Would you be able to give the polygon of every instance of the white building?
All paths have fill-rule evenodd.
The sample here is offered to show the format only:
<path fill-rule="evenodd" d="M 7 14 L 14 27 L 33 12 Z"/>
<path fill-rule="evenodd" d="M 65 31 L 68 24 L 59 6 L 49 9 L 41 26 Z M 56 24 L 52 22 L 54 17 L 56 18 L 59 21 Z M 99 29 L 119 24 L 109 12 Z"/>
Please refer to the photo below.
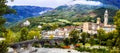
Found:
<path fill-rule="evenodd" d="M 70 31 L 71 31 L 79 27 L 78 25 L 78 27 L 72 26 L 66 26 L 68 27 L 60 28 L 50 31 L 43 31 L 42 33 L 42 37 L 45 38 L 51 38 L 49 37 L 58 38 L 65 38 L 69 37 L 69 35 Z"/>
<path fill-rule="evenodd" d="M 24 26 L 29 26 L 30 24 L 31 23 L 27 20 L 21 25 Z"/>

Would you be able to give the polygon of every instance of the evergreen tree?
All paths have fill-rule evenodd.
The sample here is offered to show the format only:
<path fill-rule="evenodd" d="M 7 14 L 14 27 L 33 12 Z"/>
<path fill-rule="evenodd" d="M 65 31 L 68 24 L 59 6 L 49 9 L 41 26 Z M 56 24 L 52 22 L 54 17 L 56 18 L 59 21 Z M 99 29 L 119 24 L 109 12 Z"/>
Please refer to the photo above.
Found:
<path fill-rule="evenodd" d="M 6 13 L 7 5 L 5 4 L 6 2 L 6 0 L 0 0 L 0 36 L 2 36 L 4 31 L 5 31 L 5 26 L 4 28 L 5 19 L 1 16 L 4 15 Z"/>
<path fill-rule="evenodd" d="M 13 9 L 11 12 L 11 10 L 6 4 L 7 0 L 0 0 L 0 36 L 4 36 L 3 35 L 4 32 L 5 34 L 6 30 L 4 26 L 5 20 L 3 17 L 4 14 L 7 14 L 13 12 Z M 6 41 L 0 41 L 0 53 L 7 53 L 8 49 L 7 50 L 8 45 Z M 14 12 L 15 12 L 15 11 L 14 10 Z"/>

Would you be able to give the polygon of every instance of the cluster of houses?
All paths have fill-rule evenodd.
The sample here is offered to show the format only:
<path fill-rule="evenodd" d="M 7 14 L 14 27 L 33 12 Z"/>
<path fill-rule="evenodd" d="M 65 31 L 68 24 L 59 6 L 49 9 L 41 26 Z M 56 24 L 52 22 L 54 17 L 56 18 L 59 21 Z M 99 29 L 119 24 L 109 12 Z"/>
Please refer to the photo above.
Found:
<path fill-rule="evenodd" d="M 81 29 L 80 26 L 67 26 L 63 28 L 58 28 L 54 30 L 50 31 L 44 31 L 42 32 L 42 36 L 45 40 L 46 38 L 49 39 L 52 37 L 54 37 L 54 39 L 62 38 L 66 38 L 69 37 L 69 33 L 73 30 L 75 29 L 80 30 Z"/>
<path fill-rule="evenodd" d="M 80 30 L 80 32 L 86 32 L 92 34 L 96 34 L 98 29 L 100 29 L 100 28 L 106 31 L 107 32 L 109 32 L 115 30 L 115 25 L 109 25 L 108 22 L 108 10 L 106 10 L 104 14 L 104 22 L 102 23 L 100 18 L 97 18 L 97 22 L 96 23 L 90 22 L 85 22 L 81 25 L 79 26 L 68 26 L 63 28 L 59 28 L 53 31 L 43 31 L 42 34 L 43 38 L 48 38 L 52 37 L 57 38 L 65 38 L 69 36 L 70 31 L 74 30 L 75 29 Z"/>
<path fill-rule="evenodd" d="M 54 30 L 48 31 L 42 31 L 42 33 L 41 33 L 43 38 L 45 39 L 48 38 L 46 39 L 53 38 L 57 38 L 55 39 L 60 38 L 65 38 L 69 36 L 70 31 L 74 30 L 75 29 L 79 30 L 81 32 L 86 32 L 92 34 L 96 34 L 98 29 L 102 28 L 104 30 L 107 32 L 109 32 L 115 30 L 115 25 L 109 25 L 108 22 L 108 16 L 109 18 L 108 14 L 108 10 L 106 10 L 104 14 L 104 22 L 102 23 L 100 18 L 97 18 L 97 22 L 96 23 L 90 22 L 84 22 L 82 25 L 78 26 L 67 26 L 63 28 L 58 28 Z M 27 19 L 23 24 L 23 26 L 27 26 L 31 24 L 30 23 Z M 42 28 L 43 27 L 39 25 L 38 28 Z"/>

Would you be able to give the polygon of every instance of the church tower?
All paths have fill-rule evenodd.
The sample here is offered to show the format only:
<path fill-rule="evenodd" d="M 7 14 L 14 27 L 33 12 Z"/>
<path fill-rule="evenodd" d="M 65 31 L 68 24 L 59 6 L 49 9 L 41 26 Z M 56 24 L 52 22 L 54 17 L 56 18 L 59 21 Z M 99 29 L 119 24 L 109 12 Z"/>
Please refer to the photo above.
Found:
<path fill-rule="evenodd" d="M 100 24 L 101 22 L 101 20 L 98 16 L 97 20 L 97 24 Z"/>
<path fill-rule="evenodd" d="M 108 10 L 106 10 L 104 14 L 104 26 L 107 26 L 108 22 Z"/>
<path fill-rule="evenodd" d="M 101 20 L 98 16 L 97 21 L 97 29 L 100 29 L 100 26 Z"/>

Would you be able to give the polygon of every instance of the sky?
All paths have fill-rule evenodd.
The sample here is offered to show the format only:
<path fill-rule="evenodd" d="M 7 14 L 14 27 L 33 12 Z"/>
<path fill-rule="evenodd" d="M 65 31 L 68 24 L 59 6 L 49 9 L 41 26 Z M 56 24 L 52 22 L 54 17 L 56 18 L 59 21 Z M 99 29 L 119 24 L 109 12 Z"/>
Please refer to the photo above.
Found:
<path fill-rule="evenodd" d="M 79 0 L 14 0 L 14 2 L 10 2 L 10 0 L 8 0 L 8 1 L 7 5 L 12 6 L 17 5 L 18 6 L 23 5 L 23 6 L 25 5 L 29 6 L 27 5 L 32 6 L 34 6 L 47 7 L 55 8 L 62 5 L 68 5 L 81 4 L 94 5 L 101 5 L 102 3 L 98 1 L 93 1 Z"/>

